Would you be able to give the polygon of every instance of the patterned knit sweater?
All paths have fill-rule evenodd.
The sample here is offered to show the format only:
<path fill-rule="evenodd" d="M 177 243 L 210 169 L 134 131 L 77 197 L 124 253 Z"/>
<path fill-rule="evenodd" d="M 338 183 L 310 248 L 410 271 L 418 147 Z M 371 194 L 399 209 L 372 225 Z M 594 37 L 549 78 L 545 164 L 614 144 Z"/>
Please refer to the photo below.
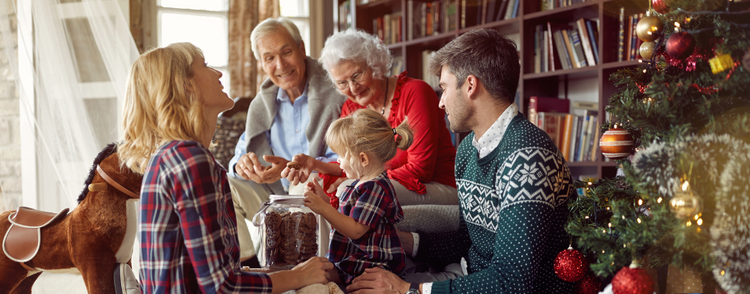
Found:
<path fill-rule="evenodd" d="M 474 139 L 474 133 L 469 134 L 460 144 L 456 158 L 456 177 L 460 202 L 462 234 L 453 234 L 440 236 L 423 234 L 426 248 L 420 245 L 420 257 L 434 258 L 441 255 L 445 261 L 454 262 L 457 252 L 467 258 L 469 275 L 452 280 L 433 283 L 432 293 L 573 293 L 573 284 L 562 281 L 554 274 L 553 261 L 559 252 L 567 247 L 569 239 L 564 230 L 568 212 L 567 199 L 575 195 L 569 170 L 563 157 L 546 133 L 534 126 L 520 112 L 511 122 L 497 148 L 479 160 L 477 150 L 471 143 Z M 455 246 L 468 246 L 468 251 Z M 467 233 L 470 241 L 465 242 Z M 452 240 L 446 242 L 445 236 Z"/>

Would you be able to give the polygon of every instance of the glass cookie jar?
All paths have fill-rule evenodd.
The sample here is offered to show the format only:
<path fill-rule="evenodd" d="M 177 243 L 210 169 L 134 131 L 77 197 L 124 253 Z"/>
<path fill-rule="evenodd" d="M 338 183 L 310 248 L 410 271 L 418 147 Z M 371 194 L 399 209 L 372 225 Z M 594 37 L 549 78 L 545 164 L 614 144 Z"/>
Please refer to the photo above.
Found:
<path fill-rule="evenodd" d="M 304 205 L 304 196 L 280 195 L 271 195 L 269 201 L 264 204 L 253 219 L 253 224 L 260 227 L 261 244 L 257 255 L 261 267 L 272 270 L 291 269 L 296 265 L 318 254 L 319 216 Z"/>

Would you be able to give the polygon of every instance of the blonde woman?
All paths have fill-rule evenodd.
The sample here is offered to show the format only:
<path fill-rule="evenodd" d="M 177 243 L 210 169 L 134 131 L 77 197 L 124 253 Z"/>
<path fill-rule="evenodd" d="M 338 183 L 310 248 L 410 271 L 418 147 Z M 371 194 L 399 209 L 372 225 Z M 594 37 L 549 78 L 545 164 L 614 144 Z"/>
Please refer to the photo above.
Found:
<path fill-rule="evenodd" d="M 234 102 L 224 93 L 219 79 L 222 73 L 207 66 L 201 51 L 190 43 L 177 43 L 142 54 L 131 68 L 123 116 L 124 133 L 118 149 L 122 164 L 144 175 L 141 193 L 139 229 L 141 245 L 141 265 L 140 280 L 143 293 L 280 293 L 315 283 L 327 283 L 326 271 L 334 267 L 326 259 L 315 257 L 291 270 L 269 274 L 241 271 L 235 214 L 225 170 L 218 164 L 208 149 L 219 113 L 232 107 Z"/>

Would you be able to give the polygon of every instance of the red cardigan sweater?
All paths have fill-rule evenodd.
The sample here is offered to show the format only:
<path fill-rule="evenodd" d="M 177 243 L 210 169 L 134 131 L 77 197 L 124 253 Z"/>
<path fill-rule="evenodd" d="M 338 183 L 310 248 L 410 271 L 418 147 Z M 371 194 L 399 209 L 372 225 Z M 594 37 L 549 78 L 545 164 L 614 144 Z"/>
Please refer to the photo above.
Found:
<path fill-rule="evenodd" d="M 440 183 L 456 188 L 454 169 L 456 150 L 452 143 L 450 135 L 445 122 L 445 112 L 438 107 L 439 99 L 433 89 L 423 81 L 407 77 L 406 72 L 402 72 L 398 77 L 397 83 L 388 120 L 394 129 L 408 117 L 408 122 L 414 133 L 414 139 L 412 144 L 406 151 L 398 149 L 396 156 L 388 162 L 386 166 L 388 177 L 396 180 L 410 190 L 420 194 L 426 194 L 425 183 L 434 182 Z M 356 103 L 351 100 L 347 100 L 342 107 L 341 117 L 345 117 L 357 110 L 366 107 Z"/>

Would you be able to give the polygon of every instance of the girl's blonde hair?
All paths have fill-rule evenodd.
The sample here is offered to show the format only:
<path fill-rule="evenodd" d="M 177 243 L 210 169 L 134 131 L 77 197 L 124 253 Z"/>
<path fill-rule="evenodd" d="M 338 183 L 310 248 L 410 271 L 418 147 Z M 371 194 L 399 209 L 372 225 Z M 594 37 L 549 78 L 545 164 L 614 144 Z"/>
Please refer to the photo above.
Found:
<path fill-rule="evenodd" d="M 200 140 L 203 136 L 205 121 L 203 114 L 203 104 L 200 99 L 200 94 L 193 80 L 192 62 L 196 59 L 204 57 L 202 51 L 190 43 L 175 43 L 166 47 L 153 49 L 141 55 L 130 68 L 122 120 L 124 131 L 118 146 L 118 153 L 121 164 L 138 173 L 143 174 L 149 158 L 164 143 L 175 140 Z"/>
<path fill-rule="evenodd" d="M 332 148 L 344 153 L 340 155 L 343 160 L 347 160 L 351 163 L 356 160 L 358 153 L 363 152 L 375 157 L 382 162 L 385 163 L 394 157 L 398 149 L 406 150 L 411 146 L 413 139 L 413 134 L 406 119 L 394 129 L 385 118 L 375 111 L 367 109 L 361 109 L 356 111 L 348 117 L 341 118 L 334 121 L 327 131 L 325 141 Z M 362 175 L 362 171 L 357 170 L 358 164 L 349 164 L 353 169 L 359 173 L 358 177 Z"/>

